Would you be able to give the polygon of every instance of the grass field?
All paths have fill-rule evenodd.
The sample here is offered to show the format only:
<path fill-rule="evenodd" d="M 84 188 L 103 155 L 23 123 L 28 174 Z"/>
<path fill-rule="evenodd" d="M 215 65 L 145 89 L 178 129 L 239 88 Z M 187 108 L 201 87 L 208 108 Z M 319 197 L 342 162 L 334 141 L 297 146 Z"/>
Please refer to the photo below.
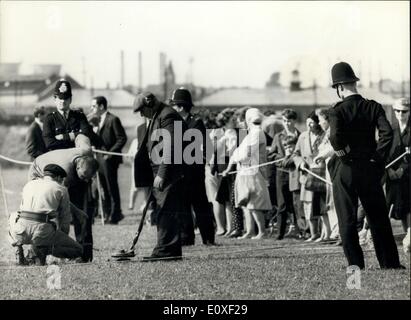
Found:
<path fill-rule="evenodd" d="M 128 247 L 136 228 L 139 219 L 135 213 L 127 211 L 128 191 L 130 175 L 129 166 L 123 166 L 120 170 L 120 180 L 123 208 L 126 218 L 117 226 L 108 225 L 103 226 L 97 220 L 94 226 L 95 260 L 90 264 L 60 264 L 61 276 L 61 290 L 52 290 L 47 288 L 47 267 L 18 267 L 14 265 L 14 254 L 6 239 L 7 221 L 3 201 L 0 201 L 0 298 L 5 299 L 187 299 L 199 300 L 208 299 L 222 300 L 227 299 L 266 300 L 291 299 L 410 299 L 410 261 L 399 246 L 402 264 L 407 265 L 407 270 L 395 271 L 380 271 L 373 251 L 365 251 L 367 269 L 361 273 L 361 289 L 347 289 L 347 281 L 346 262 L 341 248 L 333 245 L 306 244 L 292 239 L 277 241 L 272 238 L 255 241 L 218 238 L 219 247 L 204 247 L 198 234 L 195 246 L 183 248 L 185 260 L 177 262 L 165 262 L 143 263 L 136 258 L 130 262 L 116 262 L 110 259 L 110 254 L 119 249 Z M 20 200 L 20 192 L 26 180 L 26 170 L 9 168 L 3 170 L 9 210 L 17 210 Z M 145 226 L 138 245 L 138 257 L 150 254 L 155 242 L 155 229 L 150 226 Z"/>

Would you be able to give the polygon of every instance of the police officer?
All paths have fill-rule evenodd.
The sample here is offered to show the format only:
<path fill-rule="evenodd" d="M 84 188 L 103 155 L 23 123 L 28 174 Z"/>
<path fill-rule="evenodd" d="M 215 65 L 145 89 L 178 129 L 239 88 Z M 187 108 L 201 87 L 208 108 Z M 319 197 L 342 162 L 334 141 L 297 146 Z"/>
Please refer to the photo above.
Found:
<path fill-rule="evenodd" d="M 63 180 L 67 175 L 65 170 L 57 164 L 49 164 L 44 167 L 44 176 L 39 179 L 29 181 L 23 189 L 20 210 L 10 216 L 10 222 L 9 239 L 12 245 L 17 247 L 16 257 L 18 265 L 24 265 L 29 263 L 24 257 L 23 246 L 31 244 L 36 258 L 34 262 L 39 265 L 44 265 L 46 262 L 46 255 L 51 254 L 60 258 L 75 258 L 82 255 L 82 246 L 73 239 L 68 236 L 71 217 L 69 197 L 67 188 L 63 186 Z"/>
<path fill-rule="evenodd" d="M 200 133 L 202 138 L 200 148 L 202 145 L 202 156 L 201 163 L 190 164 L 187 168 L 188 172 L 186 181 L 188 190 L 186 195 L 187 215 L 182 221 L 182 241 L 183 245 L 194 245 L 194 228 L 191 209 L 194 211 L 197 223 L 202 239 L 203 244 L 210 245 L 215 245 L 215 236 L 213 216 L 212 205 L 207 198 L 205 186 L 205 175 L 206 147 L 207 143 L 205 139 L 208 137 L 205 126 L 201 118 L 190 113 L 193 106 L 192 98 L 190 91 L 184 88 L 179 88 L 174 91 L 170 100 L 170 104 L 179 114 L 183 118 L 187 124 L 188 129 L 196 130 Z"/>
<path fill-rule="evenodd" d="M 349 63 L 341 62 L 333 66 L 331 72 L 333 82 L 332 87 L 336 89 L 338 97 L 342 100 L 335 105 L 330 114 L 330 141 L 335 151 L 335 155 L 331 159 L 328 164 L 329 171 L 332 179 L 335 202 L 343 248 L 349 265 L 355 265 L 362 269 L 365 267 L 363 252 L 360 246 L 357 230 L 357 216 L 358 200 L 360 200 L 365 210 L 371 232 L 378 261 L 382 269 L 393 268 L 404 268 L 400 263 L 397 249 L 388 215 L 388 211 L 383 190 L 380 182 L 384 172 L 385 161 L 392 142 L 393 133 L 382 106 L 377 102 L 363 98 L 357 91 L 356 82 L 359 81 Z M 375 140 L 375 132 L 378 128 L 378 141 Z"/>
<path fill-rule="evenodd" d="M 64 79 L 62 79 L 58 81 L 57 80 L 54 91 L 54 99 L 57 110 L 48 114 L 44 120 L 43 131 L 43 135 L 44 141 L 48 150 L 63 149 L 71 148 L 75 147 L 75 140 L 77 136 L 82 133 L 91 139 L 93 132 L 89 124 L 85 115 L 80 110 L 71 110 L 70 105 L 72 101 L 72 91 L 70 82 Z"/>

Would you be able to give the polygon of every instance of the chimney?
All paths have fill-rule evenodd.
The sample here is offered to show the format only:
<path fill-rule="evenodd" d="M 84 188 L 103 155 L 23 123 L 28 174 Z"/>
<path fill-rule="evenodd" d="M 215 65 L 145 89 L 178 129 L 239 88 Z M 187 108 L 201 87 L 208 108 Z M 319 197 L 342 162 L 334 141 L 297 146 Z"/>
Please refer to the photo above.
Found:
<path fill-rule="evenodd" d="M 140 50 L 138 53 L 138 91 L 141 92 L 142 90 L 143 85 L 142 84 L 142 54 Z"/>
<path fill-rule="evenodd" d="M 166 57 L 165 53 L 161 52 L 160 53 L 160 84 L 164 84 L 165 80 L 166 64 Z"/>
<path fill-rule="evenodd" d="M 301 90 L 301 82 L 299 78 L 299 71 L 296 69 L 292 71 L 292 76 L 290 86 L 290 91 L 297 91 Z"/>
<path fill-rule="evenodd" d="M 123 89 L 124 87 L 124 52 L 125 51 L 121 50 L 120 57 L 120 62 L 121 64 L 120 69 L 121 67 L 120 74 L 120 89 Z"/>

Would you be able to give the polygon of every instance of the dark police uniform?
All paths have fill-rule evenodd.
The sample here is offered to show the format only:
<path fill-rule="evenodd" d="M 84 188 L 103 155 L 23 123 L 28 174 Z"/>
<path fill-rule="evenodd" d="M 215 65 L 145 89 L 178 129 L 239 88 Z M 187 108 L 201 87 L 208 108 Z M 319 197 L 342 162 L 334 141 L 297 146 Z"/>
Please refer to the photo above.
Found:
<path fill-rule="evenodd" d="M 186 195 L 187 207 L 187 218 L 182 220 L 182 241 L 188 244 L 194 244 L 194 228 L 191 213 L 191 207 L 195 214 L 197 226 L 198 226 L 202 238 L 203 244 L 214 244 L 215 240 L 214 221 L 213 211 L 211 203 L 208 200 L 205 187 L 205 173 L 206 151 L 207 142 L 206 141 L 207 135 L 205 126 L 201 118 L 195 115 L 189 114 L 185 121 L 187 124 L 188 129 L 195 129 L 201 132 L 203 139 L 203 163 L 199 164 L 195 163 L 187 166 L 187 173 L 186 183 L 187 191 Z"/>
<path fill-rule="evenodd" d="M 388 210 L 381 182 L 384 171 L 385 160 L 392 142 L 393 133 L 382 106 L 375 101 L 364 99 L 359 93 L 347 97 L 335 105 L 330 114 L 330 141 L 336 153 L 327 164 L 332 179 L 335 204 L 344 252 L 349 264 L 364 268 L 364 258 L 357 232 L 357 211 L 359 198 L 364 207 L 371 231 L 377 258 L 381 268 L 400 268 L 398 253 L 388 215 Z M 377 128 L 379 137 L 378 144 L 375 140 L 375 132 Z"/>
<path fill-rule="evenodd" d="M 43 127 L 43 136 L 46 146 L 48 150 L 64 149 L 76 147 L 75 146 L 74 140 L 70 140 L 69 133 L 74 133 L 76 137 L 79 134 L 84 134 L 90 138 L 91 133 L 92 129 L 88 122 L 86 117 L 82 111 L 78 110 L 69 110 L 67 120 L 60 112 L 56 111 L 50 113 L 46 116 Z M 63 134 L 63 140 L 56 140 L 56 135 L 60 135 L 58 134 Z"/>

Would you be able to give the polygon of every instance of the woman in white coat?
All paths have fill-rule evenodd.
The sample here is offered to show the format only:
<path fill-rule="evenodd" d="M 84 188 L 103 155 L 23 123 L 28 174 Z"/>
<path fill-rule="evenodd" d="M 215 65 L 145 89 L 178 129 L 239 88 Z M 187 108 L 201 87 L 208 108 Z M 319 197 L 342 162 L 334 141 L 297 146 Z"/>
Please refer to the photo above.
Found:
<path fill-rule="evenodd" d="M 251 167 L 267 162 L 266 139 L 263 131 L 261 127 L 263 116 L 259 110 L 255 108 L 250 108 L 246 113 L 245 118 L 248 131 L 247 135 L 235 151 L 230 159 L 229 167 L 223 172 L 223 176 L 227 176 L 236 163 L 237 167 L 237 174 L 235 182 L 235 204 L 243 209 L 245 217 L 246 227 L 246 231 L 242 238 L 262 239 L 266 234 L 264 212 L 266 210 L 271 210 L 272 206 L 268 189 L 268 176 L 266 167 L 250 168 Z M 258 234 L 254 237 L 254 221 L 257 225 L 258 229 Z"/>

